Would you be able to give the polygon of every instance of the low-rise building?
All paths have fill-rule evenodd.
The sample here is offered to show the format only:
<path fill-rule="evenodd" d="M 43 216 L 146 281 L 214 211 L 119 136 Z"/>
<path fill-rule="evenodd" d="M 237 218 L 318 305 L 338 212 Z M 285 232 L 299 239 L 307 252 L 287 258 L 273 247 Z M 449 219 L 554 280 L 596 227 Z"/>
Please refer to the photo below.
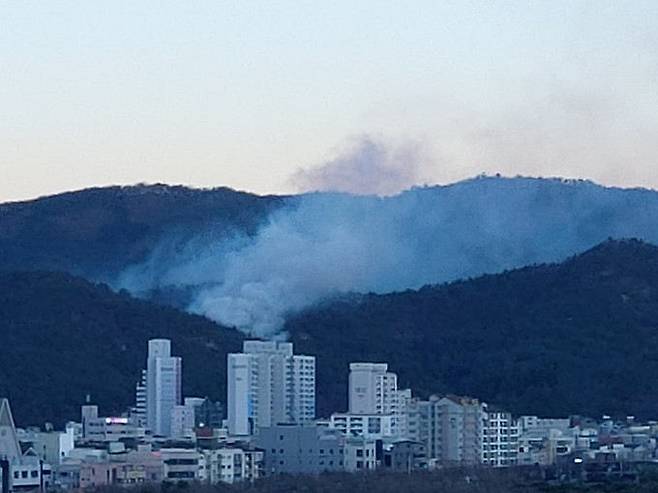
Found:
<path fill-rule="evenodd" d="M 67 427 L 64 432 L 58 431 L 44 431 L 37 429 L 32 429 L 24 430 L 18 434 L 20 443 L 29 444 L 41 459 L 54 466 L 62 462 L 70 453 L 74 448 L 75 444 L 74 427 Z"/>
<path fill-rule="evenodd" d="M 367 438 L 373 438 L 378 439 L 399 437 L 398 416 L 391 414 L 386 415 L 382 414 L 362 414 L 340 413 L 335 413 L 330 416 L 329 426 L 340 431 L 349 437 L 353 436 L 356 437 L 361 436 Z"/>
<path fill-rule="evenodd" d="M 372 471 L 376 469 L 378 464 L 377 451 L 377 441 L 373 439 L 369 439 L 364 437 L 345 437 L 342 455 L 344 459 L 344 465 L 343 470 L 347 472 L 355 472 Z"/>
<path fill-rule="evenodd" d="M 314 424 L 303 425 L 281 424 L 273 427 L 261 428 L 255 439 L 256 446 L 264 451 L 264 474 L 269 475 L 285 473 L 292 474 L 317 474 L 323 472 L 341 471 L 345 470 L 344 455 L 345 437 L 338 430 L 319 427 Z"/>
<path fill-rule="evenodd" d="M 139 464 L 107 462 L 84 462 L 80 465 L 79 478 L 79 482 L 80 488 L 86 488 L 103 486 L 116 484 L 119 485 L 132 485 L 146 482 L 148 480 L 146 471 L 143 465 Z"/>
<path fill-rule="evenodd" d="M 138 426 L 131 418 L 122 416 L 116 417 L 100 417 L 98 414 L 98 407 L 94 405 L 86 405 L 82 407 L 82 440 L 88 442 L 114 442 L 129 439 L 143 439 L 146 434 L 145 428 Z"/>
<path fill-rule="evenodd" d="M 206 470 L 205 457 L 202 453 L 195 449 L 171 448 L 159 450 L 164 466 L 163 477 L 165 481 L 177 482 L 182 481 L 188 482 L 203 481 L 206 479 Z"/>
<path fill-rule="evenodd" d="M 405 472 L 409 473 L 415 470 L 424 470 L 428 468 L 427 457 L 425 447 L 423 444 L 409 440 L 398 440 L 390 442 L 384 441 L 382 445 L 381 459 L 380 460 L 382 469 L 398 472 Z"/>
<path fill-rule="evenodd" d="M 8 399 L 0 399 L 0 456 L 9 462 L 9 486 L 11 491 L 34 490 L 46 486 L 51 482 L 51 466 L 43 461 L 29 444 L 25 448 L 21 447 Z"/>
<path fill-rule="evenodd" d="M 245 449 L 237 447 L 223 447 L 213 450 L 204 450 L 206 469 L 206 479 L 210 484 L 225 483 L 233 483 L 245 481 L 251 482 L 260 477 L 262 473 L 264 455 L 263 451 L 254 449 Z"/>

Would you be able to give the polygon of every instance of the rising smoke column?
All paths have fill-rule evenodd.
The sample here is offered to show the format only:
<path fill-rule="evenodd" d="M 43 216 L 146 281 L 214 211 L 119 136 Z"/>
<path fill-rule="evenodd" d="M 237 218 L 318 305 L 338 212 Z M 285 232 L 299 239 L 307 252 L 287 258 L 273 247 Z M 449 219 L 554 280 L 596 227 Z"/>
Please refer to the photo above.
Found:
<path fill-rule="evenodd" d="M 194 292 L 188 310 L 254 335 L 273 338 L 282 330 L 287 316 L 333 295 L 352 291 L 381 293 L 419 287 L 541 262 L 559 261 L 609 238 L 637 237 L 658 243 L 658 194 L 650 191 L 602 188 L 589 182 L 566 182 L 558 180 L 480 178 L 449 186 L 414 189 L 392 197 L 356 196 L 346 194 L 316 193 L 290 198 L 288 205 L 276 211 L 254 237 L 214 235 L 203 232 L 183 244 L 172 240 L 163 243 L 146 263 L 128 269 L 115 284 L 136 292 L 167 286 L 188 287 Z"/>

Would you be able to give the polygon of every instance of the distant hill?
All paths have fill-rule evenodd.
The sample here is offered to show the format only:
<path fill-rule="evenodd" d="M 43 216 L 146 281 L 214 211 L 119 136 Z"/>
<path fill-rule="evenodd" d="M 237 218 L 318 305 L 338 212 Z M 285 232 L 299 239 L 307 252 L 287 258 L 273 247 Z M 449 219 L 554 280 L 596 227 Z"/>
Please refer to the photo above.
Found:
<path fill-rule="evenodd" d="M 79 418 L 79 407 L 88 393 L 105 414 L 120 412 L 134 403 L 135 385 L 146 362 L 147 340 L 156 337 L 172 338 L 172 352 L 183 357 L 183 389 L 186 396 L 207 396 L 225 401 L 226 367 L 226 353 L 241 349 L 242 335 L 234 330 L 220 327 L 207 319 L 134 299 L 126 293 L 115 293 L 105 286 L 93 284 L 66 274 L 32 272 L 0 274 L 0 396 L 10 397 L 15 418 L 20 425 L 41 424 L 47 420 L 61 425 L 66 420 Z"/>
<path fill-rule="evenodd" d="M 535 266 L 455 283 L 384 295 L 353 295 L 318 306 L 287 321 L 286 328 L 299 351 L 318 355 L 319 411 L 326 414 L 334 409 L 346 409 L 347 363 L 354 361 L 388 361 L 391 369 L 399 374 L 401 386 L 410 386 L 423 395 L 446 392 L 471 395 L 508 407 L 512 412 L 557 416 L 579 413 L 596 416 L 606 413 L 617 415 L 631 414 L 658 419 L 658 248 L 636 240 L 606 242 L 561 264 Z"/>
<path fill-rule="evenodd" d="M 658 274 L 658 247 L 634 240 L 608 241 L 561 264 L 533 266 L 496 275 L 386 295 L 348 295 L 326 302 L 290 319 L 285 325 L 297 352 L 317 355 L 319 415 L 346 409 L 348 362 L 359 361 L 387 361 L 404 386 L 410 386 L 420 395 L 445 392 L 469 394 L 506 407 L 514 412 L 558 416 L 580 413 L 596 416 L 605 413 L 658 417 Z M 9 396 L 20 424 L 37 424 L 49 420 L 59 423 L 78 416 L 79 406 L 88 392 L 105 412 L 119 412 L 132 403 L 135 383 L 145 363 L 147 339 L 154 337 L 171 337 L 175 354 L 183 356 L 184 394 L 225 400 L 226 353 L 240 349 L 243 334 L 203 318 L 147 302 L 65 274 L 31 272 L 0 274 L 0 394 Z"/>
<path fill-rule="evenodd" d="M 258 196 L 225 188 L 199 190 L 178 186 L 156 185 L 140 185 L 131 187 L 112 187 L 88 189 L 22 202 L 0 204 L 0 270 L 38 270 L 65 271 L 96 279 L 114 276 L 128 265 L 145 261 L 161 241 L 169 235 L 191 237 L 203 231 L 221 236 L 237 232 L 252 235 L 271 211 L 277 208 L 283 198 L 271 196 Z"/>
<path fill-rule="evenodd" d="M 0 206 L 0 270 L 52 270 L 65 271 L 158 301 L 199 313 L 222 324 L 264 337 L 274 337 L 291 315 L 346 291 L 379 293 L 396 292 L 546 262 L 558 262 L 594 246 L 608 238 L 637 238 L 658 244 L 658 193 L 652 190 L 603 187 L 587 181 L 550 179 L 482 177 L 449 185 L 416 188 L 388 198 L 321 193 L 284 197 L 262 197 L 227 189 L 197 190 L 163 185 L 93 189 Z"/>

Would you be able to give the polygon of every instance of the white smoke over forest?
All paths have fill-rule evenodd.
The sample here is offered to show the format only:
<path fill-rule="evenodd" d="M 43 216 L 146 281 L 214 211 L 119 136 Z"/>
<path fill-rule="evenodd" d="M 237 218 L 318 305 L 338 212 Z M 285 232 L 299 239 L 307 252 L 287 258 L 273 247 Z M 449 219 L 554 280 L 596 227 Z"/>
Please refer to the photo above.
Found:
<path fill-rule="evenodd" d="M 627 190 L 601 187 L 590 182 L 520 178 L 479 178 L 447 186 L 418 188 L 390 197 L 362 196 L 334 193 L 316 193 L 290 197 L 285 205 L 273 212 L 254 236 L 201 231 L 192 239 L 170 238 L 162 243 L 145 263 L 133 266 L 124 272 L 115 284 L 136 293 L 169 286 L 191 290 L 193 298 L 187 309 L 222 323 L 262 337 L 280 336 L 288 316 L 337 294 L 348 292 L 391 292 L 459 279 L 540 262 L 557 261 L 584 250 L 608 238 L 636 237 L 658 242 L 658 193 L 646 190 Z"/>
<path fill-rule="evenodd" d="M 300 169 L 291 177 L 291 182 L 296 189 L 306 192 L 311 191 L 322 191 L 343 192 L 355 194 L 390 195 L 409 188 L 419 183 L 420 171 L 428 166 L 429 157 L 419 142 L 407 142 L 398 146 L 393 146 L 371 136 L 365 135 L 355 139 L 345 148 L 341 148 L 337 155 L 321 165 L 307 169 Z"/>

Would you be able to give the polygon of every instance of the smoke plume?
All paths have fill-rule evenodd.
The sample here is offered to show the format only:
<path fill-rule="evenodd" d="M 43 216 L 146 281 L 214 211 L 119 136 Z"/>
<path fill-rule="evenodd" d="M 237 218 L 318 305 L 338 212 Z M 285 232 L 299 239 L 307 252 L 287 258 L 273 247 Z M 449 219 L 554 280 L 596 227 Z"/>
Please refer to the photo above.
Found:
<path fill-rule="evenodd" d="M 193 292 L 189 310 L 263 338 L 280 336 L 287 316 L 334 295 L 350 291 L 383 293 L 468 277 L 540 262 L 557 261 L 588 248 L 610 237 L 636 237 L 658 242 L 658 194 L 651 191 L 604 188 L 589 182 L 568 182 L 563 180 L 479 178 L 448 186 L 417 188 L 392 197 L 362 196 L 334 193 L 315 193 L 289 198 L 287 205 L 275 211 L 255 236 L 200 233 L 195 239 L 182 241 L 174 238 L 162 243 L 146 263 L 132 267 L 123 273 L 117 284 L 134 292 L 170 286 L 183 287 Z"/>
<path fill-rule="evenodd" d="M 395 147 L 385 144 L 369 135 L 365 135 L 352 141 L 351 145 L 338 152 L 336 156 L 322 165 L 309 169 L 299 169 L 290 180 L 293 186 L 299 191 L 320 191 L 343 192 L 355 194 L 390 195 L 409 188 L 418 183 L 421 165 L 426 164 L 427 158 L 422 152 L 422 147 L 417 142 L 409 142 Z"/>

